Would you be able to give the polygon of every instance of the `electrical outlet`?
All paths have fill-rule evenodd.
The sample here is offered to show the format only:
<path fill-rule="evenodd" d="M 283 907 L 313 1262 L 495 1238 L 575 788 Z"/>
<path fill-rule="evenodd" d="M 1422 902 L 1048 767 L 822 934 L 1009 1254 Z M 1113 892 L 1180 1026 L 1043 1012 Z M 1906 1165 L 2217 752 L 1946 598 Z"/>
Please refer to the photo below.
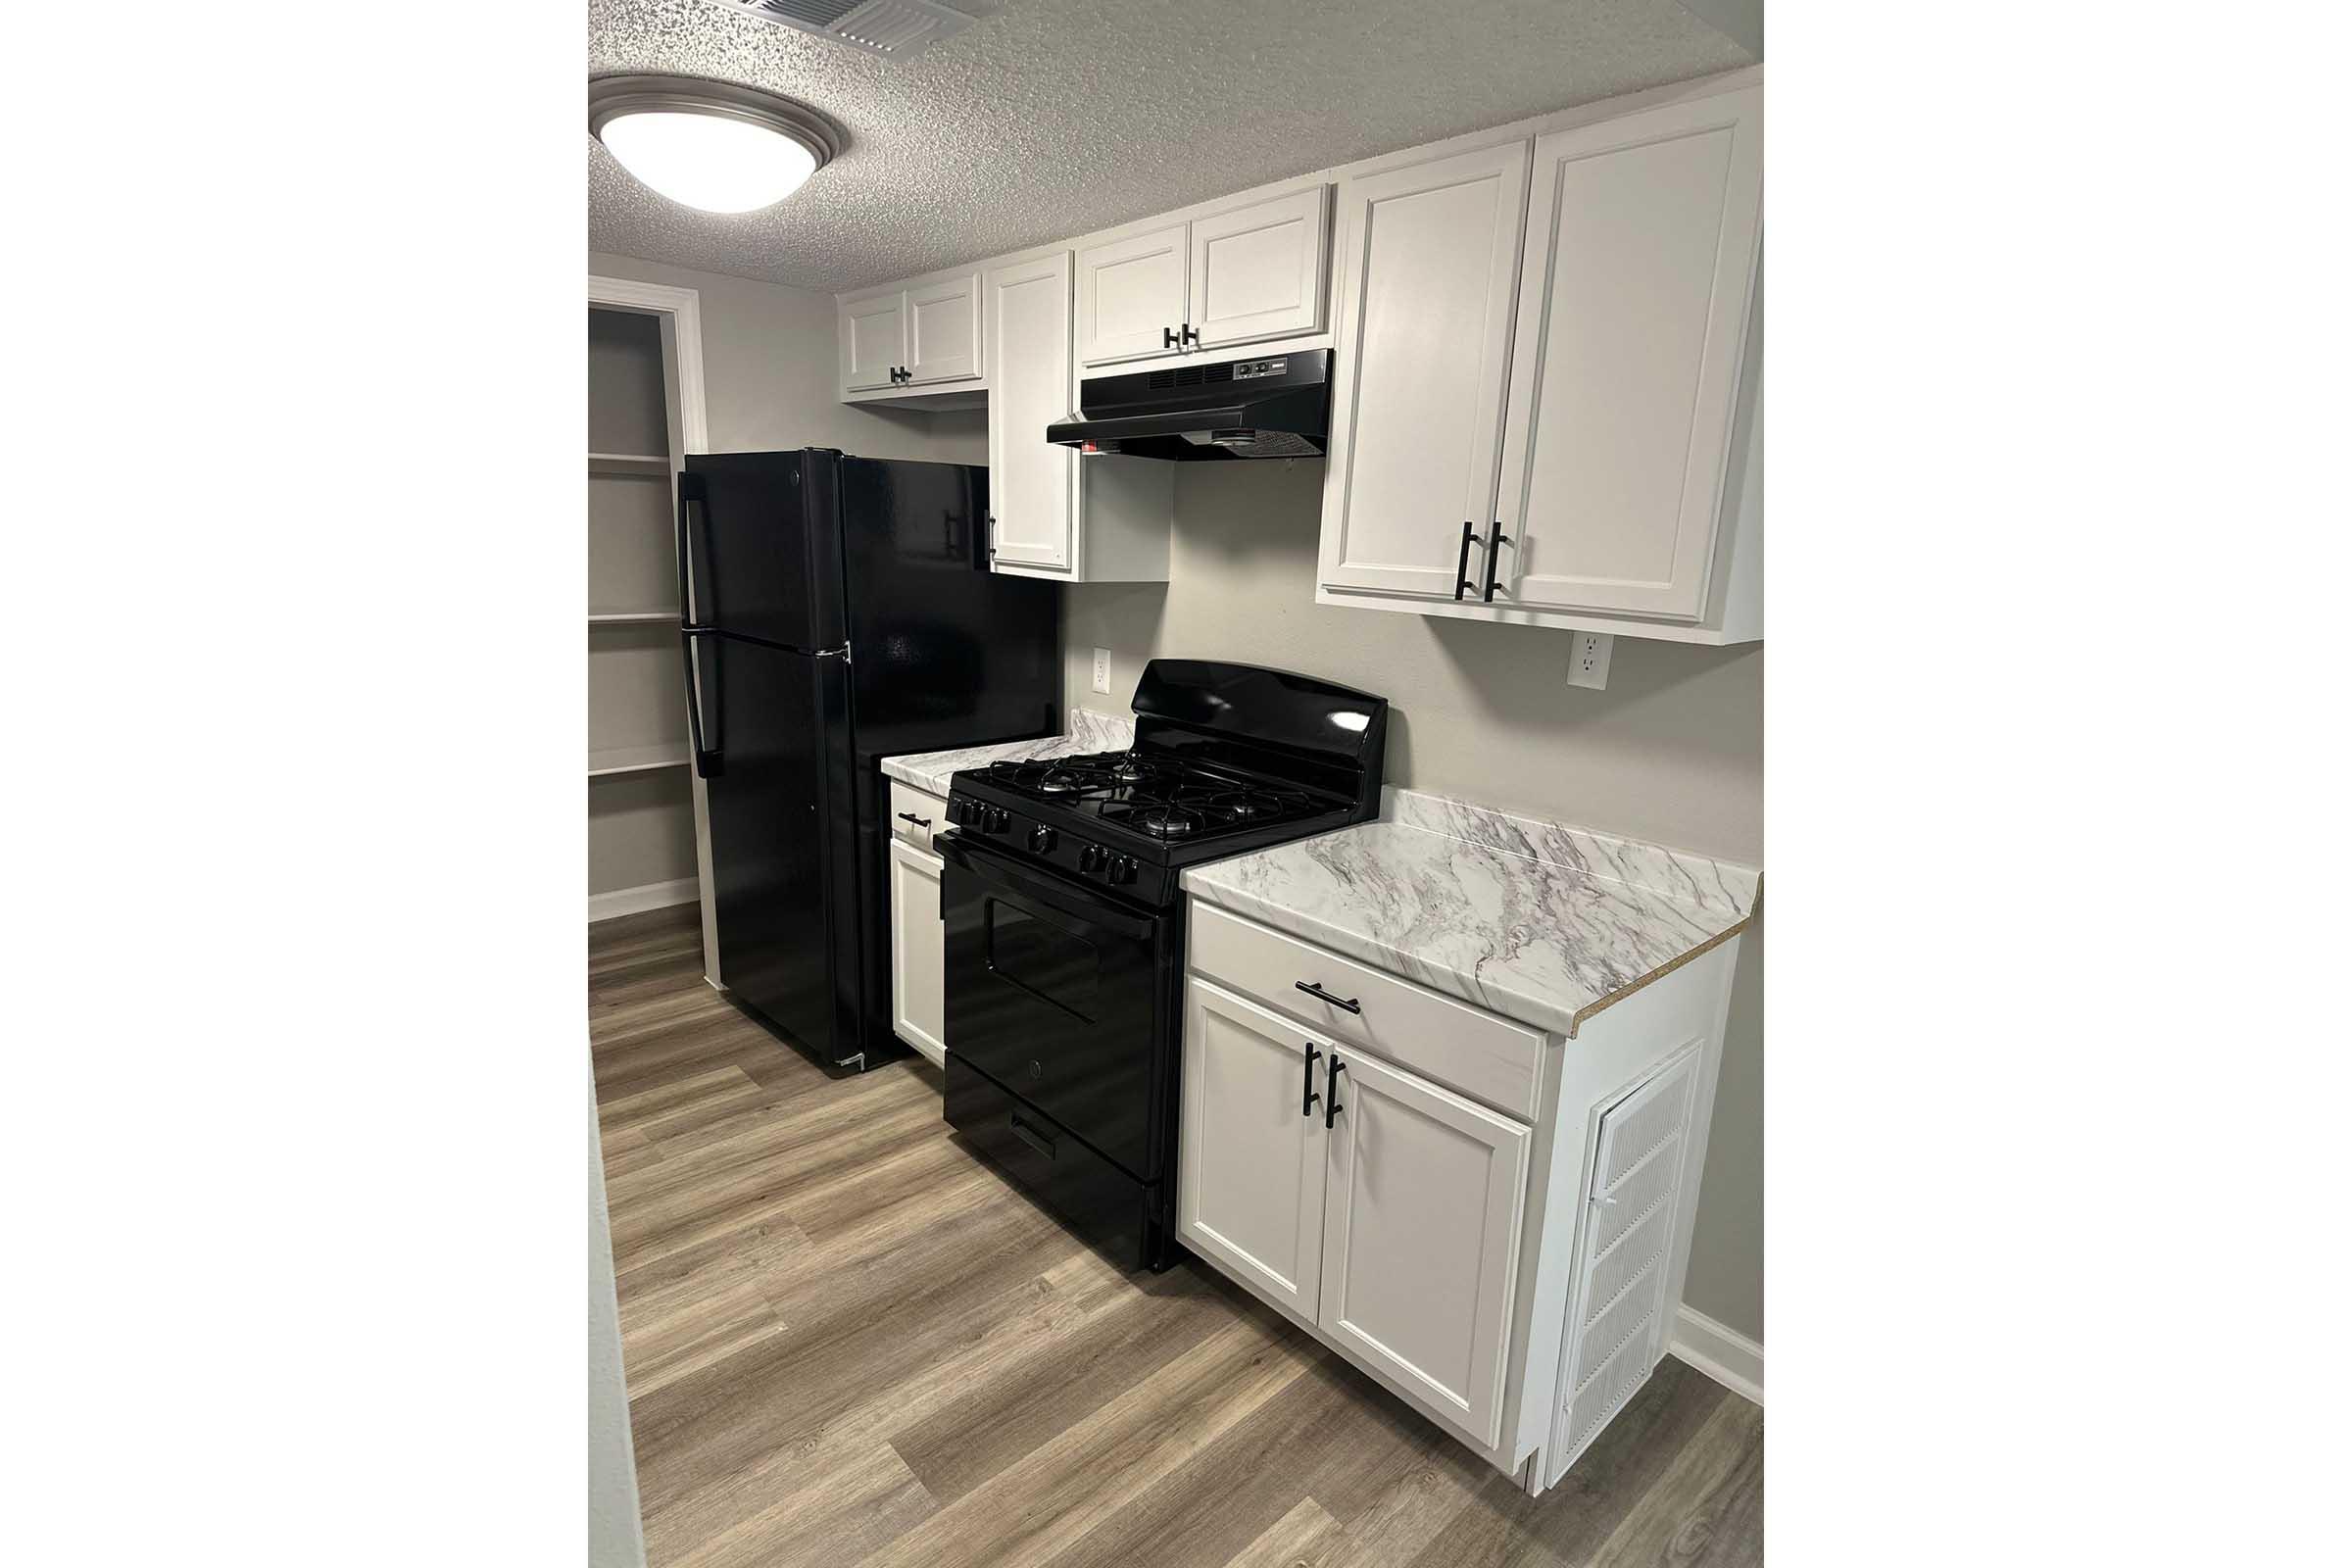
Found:
<path fill-rule="evenodd" d="M 1571 685 L 1592 689 L 1604 689 L 1606 685 L 1614 635 L 1578 631 L 1573 636 L 1568 681 Z"/>
<path fill-rule="evenodd" d="M 1093 652 L 1092 688 L 1094 692 L 1107 695 L 1110 691 L 1110 655 L 1107 649 L 1098 647 Z"/>

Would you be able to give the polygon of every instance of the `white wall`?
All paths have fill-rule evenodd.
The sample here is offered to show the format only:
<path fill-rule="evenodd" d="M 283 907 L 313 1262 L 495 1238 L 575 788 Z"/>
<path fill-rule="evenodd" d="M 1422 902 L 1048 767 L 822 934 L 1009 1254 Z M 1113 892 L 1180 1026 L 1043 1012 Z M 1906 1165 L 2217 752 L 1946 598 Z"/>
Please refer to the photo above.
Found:
<path fill-rule="evenodd" d="M 712 452 L 778 450 L 811 446 L 835 448 L 856 456 L 986 464 L 986 411 L 932 415 L 839 403 L 835 309 L 830 295 L 591 251 L 589 272 L 696 289 L 700 295 L 710 443 Z"/>
<path fill-rule="evenodd" d="M 592 1081 L 588 1101 L 589 1242 L 589 1555 L 590 1568 L 644 1568 L 645 1554 L 629 1415 L 623 1376 L 614 1276 L 597 1108 Z"/>
<path fill-rule="evenodd" d="M 1387 781 L 1594 826 L 1753 863 L 1762 862 L 1762 649 L 1717 649 L 1619 638 L 1605 692 L 1567 686 L 1568 634 L 1559 632 L 1313 604 L 1322 462 L 1190 463 L 1179 466 L 1170 583 L 1080 585 L 1065 591 L 1065 695 L 1069 703 L 1125 706 L 1145 660 L 1164 654 L 1263 663 L 1357 685 L 1393 702 Z M 1744 943 L 1686 1296 L 1694 1308 L 1761 1340 L 1761 936 Z M 1112 694 L 1090 694 L 1091 649 L 1112 651 Z"/>

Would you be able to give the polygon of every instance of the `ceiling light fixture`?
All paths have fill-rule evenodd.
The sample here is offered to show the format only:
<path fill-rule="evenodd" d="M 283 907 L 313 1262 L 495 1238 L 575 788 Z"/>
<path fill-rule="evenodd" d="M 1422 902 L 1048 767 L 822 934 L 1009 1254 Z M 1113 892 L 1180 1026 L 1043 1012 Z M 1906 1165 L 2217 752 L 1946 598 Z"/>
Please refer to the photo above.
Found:
<path fill-rule="evenodd" d="M 828 120 L 803 105 L 754 89 L 703 78 L 648 74 L 626 74 L 592 78 L 589 84 L 589 129 L 635 178 L 667 199 L 710 213 L 732 214 L 763 208 L 787 197 L 839 152 L 845 137 Z"/>

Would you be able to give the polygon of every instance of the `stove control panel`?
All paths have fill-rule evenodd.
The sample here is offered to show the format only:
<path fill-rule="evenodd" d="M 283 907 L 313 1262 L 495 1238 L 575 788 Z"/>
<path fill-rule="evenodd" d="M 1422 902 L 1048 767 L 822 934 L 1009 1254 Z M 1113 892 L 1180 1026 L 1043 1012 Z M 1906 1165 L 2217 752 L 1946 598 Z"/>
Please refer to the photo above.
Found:
<path fill-rule="evenodd" d="M 1061 873 L 1152 904 L 1163 903 L 1175 896 L 1175 870 L 1094 840 L 1065 824 L 1040 822 L 1019 811 L 969 796 L 951 795 L 946 811 L 949 822 Z"/>

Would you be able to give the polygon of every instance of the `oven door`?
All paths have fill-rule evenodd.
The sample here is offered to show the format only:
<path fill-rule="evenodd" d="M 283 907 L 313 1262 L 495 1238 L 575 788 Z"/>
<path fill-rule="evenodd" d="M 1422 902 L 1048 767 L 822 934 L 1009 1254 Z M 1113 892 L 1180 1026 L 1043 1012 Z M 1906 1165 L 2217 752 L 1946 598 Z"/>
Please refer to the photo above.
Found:
<path fill-rule="evenodd" d="M 1050 870 L 1020 861 L 961 832 L 933 842 L 943 860 L 942 898 L 946 934 L 946 1036 L 951 1052 L 1141 1181 L 1152 1181 L 1149 1132 L 1156 1000 L 1155 959 L 1170 917 L 1133 907 Z"/>

